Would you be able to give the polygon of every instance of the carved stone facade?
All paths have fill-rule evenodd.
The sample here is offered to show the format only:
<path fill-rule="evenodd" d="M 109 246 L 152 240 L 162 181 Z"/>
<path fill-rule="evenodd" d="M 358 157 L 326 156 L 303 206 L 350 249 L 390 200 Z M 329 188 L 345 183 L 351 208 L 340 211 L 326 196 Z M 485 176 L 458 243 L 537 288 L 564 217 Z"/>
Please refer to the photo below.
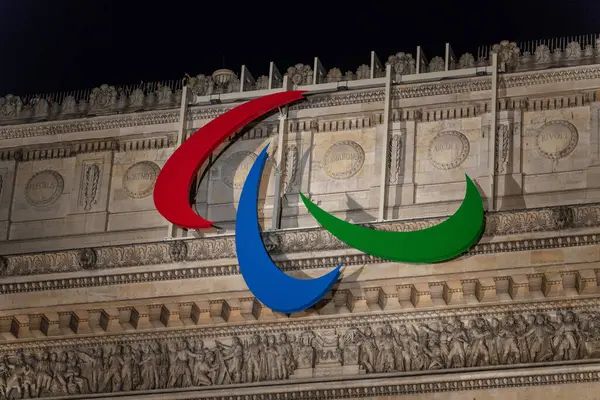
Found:
<path fill-rule="evenodd" d="M 600 104 L 600 41 L 587 37 L 578 41 L 524 43 L 504 41 L 471 55 L 425 58 L 400 51 L 380 63 L 378 57 L 352 71 L 324 68 L 319 60 L 279 70 L 273 63 L 267 75 L 254 79 L 246 68 L 239 75 L 227 69 L 174 81 L 122 87 L 106 85 L 74 95 L 50 95 L 33 98 L 5 95 L 0 104 L 0 399 L 46 398 L 87 399 L 139 398 L 244 400 L 315 399 L 464 399 L 577 397 L 600 387 Z M 218 224 L 217 232 L 173 232 L 154 207 L 152 192 L 159 171 L 180 141 L 241 101 L 295 87 L 319 93 L 244 130 L 218 148 L 191 190 L 196 211 Z M 464 173 L 474 180 L 486 205 L 486 228 L 480 243 L 458 258 L 435 266 L 392 263 L 353 250 L 321 229 L 304 207 L 298 193 L 304 193 L 324 209 L 350 222 L 386 231 L 414 231 L 438 224 L 455 211 L 464 195 Z M 316 277 L 343 263 L 344 277 L 322 301 L 304 312 L 284 316 L 263 306 L 246 287 L 237 264 L 233 231 L 237 200 L 250 167 L 265 144 L 271 144 L 258 207 L 265 247 L 282 270 L 296 277 Z M 277 202 L 281 203 L 281 221 L 273 218 Z"/>

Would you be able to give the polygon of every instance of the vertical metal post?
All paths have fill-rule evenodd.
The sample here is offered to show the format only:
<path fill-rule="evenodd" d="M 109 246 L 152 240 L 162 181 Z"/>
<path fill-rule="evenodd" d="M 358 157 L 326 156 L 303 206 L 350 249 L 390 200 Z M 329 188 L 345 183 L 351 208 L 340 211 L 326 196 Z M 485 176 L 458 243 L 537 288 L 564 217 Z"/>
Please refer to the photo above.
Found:
<path fill-rule="evenodd" d="M 189 98 L 191 93 L 187 85 L 182 87 L 182 96 L 181 103 L 179 120 L 180 122 L 179 126 L 178 131 L 177 141 L 175 146 L 175 150 L 184 142 L 188 123 L 187 119 L 187 115 Z M 177 237 L 180 229 L 173 224 L 169 222 L 168 228 L 167 239 L 171 239 Z"/>
<path fill-rule="evenodd" d="M 275 183 L 273 203 L 273 211 L 271 229 L 279 229 L 281 221 L 281 210 L 283 175 L 283 158 L 284 158 L 288 125 L 287 121 L 289 106 L 284 106 L 280 111 L 279 119 L 278 140 L 277 150 L 275 156 L 276 163 L 275 176 Z M 283 90 L 285 91 L 290 90 L 291 84 L 288 76 L 287 75 L 283 77 Z"/>
<path fill-rule="evenodd" d="M 490 142 L 488 148 L 490 149 L 489 160 L 490 160 L 489 167 L 490 191 L 489 211 L 495 211 L 496 207 L 496 187 L 495 183 L 496 149 L 497 121 L 498 97 L 498 53 L 492 53 L 492 66 L 491 111 L 490 133 L 489 138 Z"/>
<path fill-rule="evenodd" d="M 391 65 L 387 64 L 386 69 L 385 98 L 384 108 L 383 127 L 382 151 L 381 164 L 379 210 L 378 220 L 382 221 L 385 220 L 385 212 L 387 196 L 387 182 L 388 178 L 387 173 L 387 167 L 389 155 L 387 146 L 389 139 L 390 119 L 392 74 Z"/>

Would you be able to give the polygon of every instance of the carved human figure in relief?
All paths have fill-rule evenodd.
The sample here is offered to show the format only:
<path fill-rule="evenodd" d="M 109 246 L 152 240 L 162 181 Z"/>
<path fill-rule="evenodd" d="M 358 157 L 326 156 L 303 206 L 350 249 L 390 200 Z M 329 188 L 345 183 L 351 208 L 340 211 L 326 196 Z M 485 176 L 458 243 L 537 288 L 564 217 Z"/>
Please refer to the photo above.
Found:
<path fill-rule="evenodd" d="M 409 371 L 413 370 L 412 364 L 414 360 L 411 353 L 414 353 L 414 345 L 417 341 L 416 337 L 413 333 L 409 333 L 408 329 L 406 325 L 399 325 L 397 334 L 395 334 L 396 342 L 400 346 L 396 347 L 395 357 L 396 355 L 396 367 L 401 371 Z"/>
<path fill-rule="evenodd" d="M 280 361 L 275 336 L 269 334 L 266 338 L 266 343 L 264 349 L 265 353 L 266 371 L 266 380 L 275 380 L 279 379 L 283 374 L 283 365 Z"/>
<path fill-rule="evenodd" d="M 60 361 L 57 353 L 51 353 L 50 358 L 51 371 L 52 375 L 51 391 L 53 394 L 62 393 L 67 393 L 66 379 L 64 375 L 66 371 L 66 363 L 62 362 L 64 358 L 61 353 Z"/>
<path fill-rule="evenodd" d="M 376 363 L 376 372 L 391 372 L 396 371 L 396 351 L 398 347 L 392 326 L 388 324 L 383 327 L 378 339 L 378 355 Z"/>
<path fill-rule="evenodd" d="M 499 334 L 501 327 L 500 321 L 496 318 L 490 318 L 489 322 L 487 325 L 489 332 L 486 342 L 487 347 L 489 352 L 490 360 L 490 365 L 500 365 L 500 353 L 501 339 L 499 338 Z"/>
<path fill-rule="evenodd" d="M 533 323 L 529 330 L 524 335 L 528 340 L 530 356 L 530 361 L 535 362 L 541 362 L 551 360 L 553 356 L 552 352 L 551 339 L 554 329 L 549 323 L 545 315 L 538 314 L 535 318 Z"/>
<path fill-rule="evenodd" d="M 167 388 L 169 377 L 169 357 L 168 342 L 162 342 L 158 343 L 157 350 L 157 366 L 159 371 L 159 375 L 158 388 L 162 389 Z"/>
<path fill-rule="evenodd" d="M 68 392 L 70 394 L 84 394 L 88 393 L 88 384 L 87 380 L 81 376 L 81 370 L 78 364 L 78 360 L 72 352 L 71 354 L 67 359 L 67 367 L 64 375 L 66 380 Z"/>
<path fill-rule="evenodd" d="M 553 346 L 555 350 L 554 360 L 576 360 L 579 352 L 579 344 L 581 340 L 580 330 L 574 313 L 568 310 L 562 317 L 562 320 L 557 330 L 554 334 L 553 342 Z"/>
<path fill-rule="evenodd" d="M 104 376 L 103 388 L 110 391 L 120 391 L 122 382 L 121 377 L 121 370 L 122 360 L 119 354 L 117 346 L 109 346 L 105 355 L 106 374 Z"/>
<path fill-rule="evenodd" d="M 221 352 L 223 362 L 228 363 L 228 369 L 226 363 L 226 374 L 233 383 L 241 383 L 243 370 L 242 368 L 244 359 L 244 350 L 241 341 L 238 337 L 232 337 L 232 346 L 227 346 L 219 342 L 216 342 L 218 348 Z"/>
<path fill-rule="evenodd" d="M 376 367 L 375 369 L 377 359 L 378 351 L 376 340 L 372 330 L 370 327 L 366 327 L 363 332 L 358 331 L 359 335 L 358 339 L 359 353 L 359 364 L 364 367 L 368 374 L 376 371 Z"/>
<path fill-rule="evenodd" d="M 490 333 L 486 321 L 482 318 L 477 318 L 473 320 L 470 332 L 471 339 L 469 355 L 467 366 L 472 367 L 489 365 L 490 356 L 489 354 L 489 350 L 486 343 L 490 337 Z"/>
<path fill-rule="evenodd" d="M 424 339 L 428 345 L 422 350 L 426 352 L 430 359 L 429 369 L 443 369 L 447 363 L 448 349 L 448 340 L 449 333 L 445 330 L 443 325 L 434 322 L 431 325 L 423 324 L 418 325 L 426 336 Z"/>
<path fill-rule="evenodd" d="M 212 385 L 213 381 L 210 377 L 211 373 L 218 370 L 220 368 L 217 366 L 212 366 L 207 362 L 206 357 L 206 353 L 202 352 L 197 354 L 194 366 L 192 373 L 193 377 L 193 383 L 195 386 Z"/>
<path fill-rule="evenodd" d="M 266 369 L 266 361 L 265 354 L 261 340 L 261 336 L 255 335 L 250 339 L 250 343 L 247 345 L 246 352 L 246 366 L 247 382 L 257 382 L 262 379 L 263 373 Z"/>
<path fill-rule="evenodd" d="M 279 379 L 287 379 L 293 372 L 295 368 L 295 365 L 292 346 L 288 339 L 287 333 L 281 333 L 279 336 L 279 340 L 277 344 L 278 359 L 279 367 L 281 374 Z"/>
<path fill-rule="evenodd" d="M 526 319 L 523 315 L 515 316 L 517 326 L 518 342 L 519 349 L 521 356 L 521 362 L 526 363 L 531 362 L 529 339 L 526 334 L 533 325 L 535 318 L 534 316 L 529 316 Z"/>
<path fill-rule="evenodd" d="M 38 397 L 42 396 L 43 391 L 50 391 L 52 379 L 52 375 L 50 365 L 48 352 L 43 352 L 37 355 L 37 362 L 35 363 L 34 370 L 36 377 L 36 381 L 35 385 L 37 396 Z"/>
<path fill-rule="evenodd" d="M 188 362 L 190 353 L 185 342 L 181 341 L 178 345 L 176 342 L 170 342 L 167 344 L 169 364 L 168 376 L 169 378 L 167 386 L 170 388 L 179 387 L 186 387 L 191 385 L 191 373 Z"/>
<path fill-rule="evenodd" d="M 465 329 L 461 320 L 455 317 L 448 326 L 448 340 L 449 344 L 448 359 L 448 368 L 456 368 L 465 367 L 466 361 L 466 351 L 469 340 Z"/>
<path fill-rule="evenodd" d="M 314 365 L 315 351 L 313 345 L 314 335 L 315 334 L 309 331 L 305 331 L 300 335 L 295 352 L 296 361 L 298 369 L 313 368 Z"/>
<path fill-rule="evenodd" d="M 140 377 L 141 381 L 139 389 L 142 390 L 149 390 L 158 388 L 159 379 L 159 372 L 157 366 L 157 357 L 155 349 L 150 344 L 144 343 L 141 347 L 142 356 L 139 364 L 140 370 Z"/>
<path fill-rule="evenodd" d="M 7 398 L 10 398 L 12 391 L 15 390 L 18 394 L 19 398 L 21 398 L 25 395 L 31 397 L 35 395 L 35 380 L 34 371 L 27 361 L 23 352 L 18 352 L 15 357 L 15 361 L 12 363 L 6 355 L 4 359 L 4 363 L 7 367 L 9 371 L 6 383 L 5 393 Z"/>
<path fill-rule="evenodd" d="M 91 355 L 81 351 L 76 352 L 84 364 L 82 368 L 86 376 L 89 376 L 89 387 L 92 392 L 99 392 L 102 390 L 103 376 L 102 376 L 104 369 L 102 347 L 97 347 L 91 350 Z"/>
<path fill-rule="evenodd" d="M 519 328 L 513 315 L 509 315 L 505 318 L 500 331 L 499 329 L 498 337 L 500 341 L 499 352 L 499 360 L 500 364 L 514 364 L 520 362 L 520 352 L 518 344 L 518 330 Z"/>
<path fill-rule="evenodd" d="M 121 391 L 128 391 L 133 390 L 134 384 L 134 376 L 135 366 L 137 363 L 134 358 L 131 347 L 129 345 L 125 345 L 121 347 Z"/>

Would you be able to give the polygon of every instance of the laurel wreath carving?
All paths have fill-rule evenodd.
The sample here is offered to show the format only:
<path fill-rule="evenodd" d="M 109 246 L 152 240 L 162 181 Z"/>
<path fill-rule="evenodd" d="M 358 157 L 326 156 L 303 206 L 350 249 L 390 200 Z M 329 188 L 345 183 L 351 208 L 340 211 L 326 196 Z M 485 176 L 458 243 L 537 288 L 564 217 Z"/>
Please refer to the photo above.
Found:
<path fill-rule="evenodd" d="M 388 152 L 389 156 L 387 162 L 388 175 L 388 179 L 389 183 L 397 183 L 399 176 L 401 161 L 401 157 L 402 143 L 400 135 L 392 135 L 388 141 Z"/>
<path fill-rule="evenodd" d="M 505 171 L 505 165 L 508 157 L 508 153 L 509 147 L 511 141 L 510 134 L 510 126 L 507 124 L 498 125 L 496 139 L 495 137 L 497 155 L 495 169 L 495 173 L 501 173 Z"/>
<path fill-rule="evenodd" d="M 99 179 L 100 179 L 100 167 L 97 163 L 92 165 L 88 165 L 85 171 L 84 198 L 84 209 L 88 212 L 92 207 L 92 205 L 96 203 Z"/>

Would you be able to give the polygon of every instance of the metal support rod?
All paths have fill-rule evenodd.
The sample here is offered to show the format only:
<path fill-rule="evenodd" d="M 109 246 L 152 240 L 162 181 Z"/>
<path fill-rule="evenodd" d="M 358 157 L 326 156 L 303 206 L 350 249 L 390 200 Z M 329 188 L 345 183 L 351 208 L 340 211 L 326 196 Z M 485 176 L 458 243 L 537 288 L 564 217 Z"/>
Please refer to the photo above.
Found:
<path fill-rule="evenodd" d="M 182 96 L 181 103 L 179 120 L 180 122 L 178 130 L 177 141 L 175 147 L 175 151 L 183 143 L 187 130 L 187 122 L 188 101 L 190 93 L 189 89 L 186 84 L 182 89 Z M 167 235 L 167 239 L 171 239 L 178 236 L 179 228 L 173 224 L 169 222 Z"/>
<path fill-rule="evenodd" d="M 387 167 L 389 155 L 387 144 L 389 140 L 390 120 L 391 95 L 392 83 L 392 72 L 391 65 L 387 64 L 386 69 L 385 100 L 384 106 L 383 125 L 382 151 L 381 164 L 379 210 L 378 220 L 381 221 L 385 220 L 385 214 L 387 191 Z"/>
<path fill-rule="evenodd" d="M 490 199 L 488 206 L 490 211 L 495 211 L 496 207 L 496 186 L 495 182 L 496 150 L 497 121 L 498 99 L 498 53 L 492 53 L 492 71 L 491 116 L 489 142 L 488 150 L 490 148 L 489 159 Z"/>
<path fill-rule="evenodd" d="M 281 221 L 281 211 L 283 175 L 283 160 L 285 152 L 287 129 L 288 106 L 284 106 L 280 111 L 279 122 L 277 150 L 275 156 L 276 165 L 275 174 L 275 183 L 273 203 L 273 211 L 271 229 L 279 229 Z M 290 90 L 292 85 L 288 76 L 287 75 L 283 77 L 283 90 L 285 91 Z"/>
<path fill-rule="evenodd" d="M 15 191 L 17 183 L 17 174 L 19 166 L 20 161 L 22 161 L 22 150 L 15 152 L 14 165 L 11 182 L 9 187 L 9 182 L 4 183 L 5 187 L 4 189 L 4 193 L 8 194 L 9 200 L 7 220 L 8 225 L 5 238 L 0 238 L 0 240 L 10 240 L 11 236 L 10 234 L 12 230 L 11 228 L 12 224 L 13 226 L 12 215 L 15 199 Z M 106 219 L 105 230 L 108 231 L 109 214 L 108 212 L 109 202 L 107 198 L 106 207 L 107 212 Z M 114 157 L 114 150 L 111 155 Z M 114 165 L 114 163 L 110 165 Z"/>

